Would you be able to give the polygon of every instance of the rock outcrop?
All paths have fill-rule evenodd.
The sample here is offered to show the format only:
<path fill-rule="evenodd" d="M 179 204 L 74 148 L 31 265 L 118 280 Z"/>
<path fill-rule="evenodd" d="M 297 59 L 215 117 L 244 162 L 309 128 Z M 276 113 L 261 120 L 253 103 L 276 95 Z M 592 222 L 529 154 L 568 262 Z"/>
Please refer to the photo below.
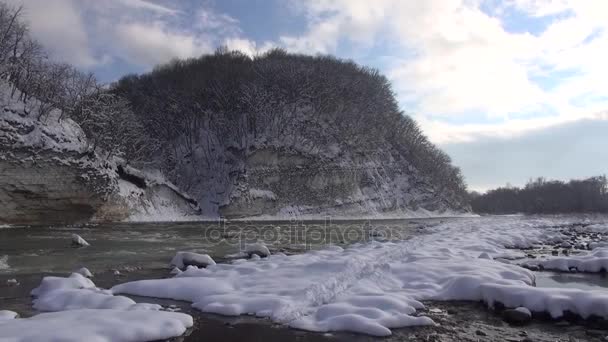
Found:
<path fill-rule="evenodd" d="M 230 194 L 220 208 L 221 215 L 228 218 L 251 217 L 266 215 L 280 218 L 301 217 L 403 217 L 423 215 L 427 212 L 438 214 L 454 211 L 467 211 L 467 205 L 456 198 L 451 198 L 445 193 L 437 194 L 434 185 L 405 161 L 396 159 L 388 151 L 372 159 L 359 157 L 346 153 L 341 153 L 334 158 L 321 154 L 308 154 L 298 151 L 273 147 L 254 150 L 244 158 L 242 171 L 238 173 L 228 191 Z"/>
<path fill-rule="evenodd" d="M 89 156 L 66 152 L 44 151 L 34 151 L 30 149 L 21 148 L 0 151 L 0 222 L 12 224 L 42 224 L 81 223 L 89 221 L 104 203 L 108 195 L 112 190 L 112 179 L 107 172 L 100 172 L 99 168 L 92 163 Z"/>
<path fill-rule="evenodd" d="M 0 82 L 0 223 L 17 224 L 72 224 L 92 221 L 155 220 L 179 220 L 185 217 L 196 218 L 200 213 L 197 202 L 168 182 L 164 181 L 161 174 L 153 179 L 146 174 L 121 163 L 118 159 L 106 160 L 89 150 L 84 132 L 69 118 L 62 118 L 59 111 L 54 110 L 42 120 L 36 117 L 37 100 L 20 101 L 18 95 L 10 96 L 5 83 Z"/>

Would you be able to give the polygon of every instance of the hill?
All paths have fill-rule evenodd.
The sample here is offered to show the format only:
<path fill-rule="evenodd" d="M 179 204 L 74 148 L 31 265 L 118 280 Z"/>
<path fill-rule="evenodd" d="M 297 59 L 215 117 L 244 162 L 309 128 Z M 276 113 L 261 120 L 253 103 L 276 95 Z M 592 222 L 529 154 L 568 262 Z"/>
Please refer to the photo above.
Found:
<path fill-rule="evenodd" d="M 276 217 L 316 217 L 325 215 L 351 217 L 420 215 L 428 212 L 468 211 L 465 184 L 458 168 L 452 166 L 449 157 L 428 141 L 414 121 L 399 109 L 388 80 L 375 70 L 329 56 L 312 56 L 292 54 L 277 49 L 253 58 L 237 52 L 219 49 L 215 54 L 186 60 L 177 60 L 157 67 L 149 74 L 125 76 L 110 91 L 126 99 L 146 132 L 150 146 L 154 146 L 147 158 L 161 169 L 170 180 L 199 200 L 206 214 L 233 217 L 267 216 Z"/>

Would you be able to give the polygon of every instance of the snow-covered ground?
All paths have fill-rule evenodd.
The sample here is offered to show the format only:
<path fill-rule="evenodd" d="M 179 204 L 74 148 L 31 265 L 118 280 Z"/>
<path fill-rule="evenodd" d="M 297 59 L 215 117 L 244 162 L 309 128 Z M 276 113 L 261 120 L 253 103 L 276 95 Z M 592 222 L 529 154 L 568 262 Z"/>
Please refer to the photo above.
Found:
<path fill-rule="evenodd" d="M 32 291 L 34 298 L 34 309 L 49 312 L 22 319 L 16 318 L 14 313 L 7 311 L 0 312 L 0 340 L 13 342 L 42 341 L 147 341 L 166 339 L 182 335 L 193 323 L 192 317 L 186 314 L 162 311 L 161 305 L 137 303 L 126 297 L 113 295 L 110 291 L 97 288 L 92 281 L 78 273 L 74 273 L 67 278 L 57 277 L 45 277 L 40 286 Z"/>
<path fill-rule="evenodd" d="M 608 292 L 557 288 L 536 288 L 534 274 L 528 270 L 502 260 L 520 256 L 521 252 L 515 252 L 505 247 L 529 248 L 560 235 L 556 229 L 546 228 L 564 220 L 499 217 L 455 220 L 428 229 L 433 232 L 401 243 L 387 243 L 373 242 L 344 249 L 336 246 L 299 255 L 287 256 L 279 253 L 264 259 L 238 260 L 230 264 L 218 264 L 202 269 L 189 269 L 169 279 L 145 280 L 118 285 L 111 289 L 113 293 L 176 299 L 192 302 L 194 307 L 204 312 L 232 315 L 249 314 L 268 318 L 292 327 L 313 331 L 349 331 L 381 336 L 390 335 L 392 328 L 435 324 L 431 319 L 416 315 L 416 310 L 423 307 L 422 300 L 460 300 L 483 301 L 491 307 L 498 303 L 511 307 L 525 307 L 534 312 L 546 312 L 556 319 L 568 311 L 586 318 L 592 315 L 608 318 Z"/>

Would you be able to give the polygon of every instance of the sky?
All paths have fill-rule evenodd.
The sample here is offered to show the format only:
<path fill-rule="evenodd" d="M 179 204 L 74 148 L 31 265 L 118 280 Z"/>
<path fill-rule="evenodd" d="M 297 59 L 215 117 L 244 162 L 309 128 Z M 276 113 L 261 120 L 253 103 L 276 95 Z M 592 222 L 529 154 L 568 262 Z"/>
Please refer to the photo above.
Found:
<path fill-rule="evenodd" d="M 331 54 L 379 69 L 390 79 L 402 109 L 417 120 L 429 138 L 447 152 L 462 170 L 470 189 L 483 190 L 507 184 L 523 185 L 531 178 L 541 176 L 566 180 L 608 173 L 608 25 L 608 0 L 602 0 L 279 0 L 7 0 L 11 4 L 22 5 L 33 36 L 49 50 L 53 58 L 95 73 L 100 80 L 111 83 L 127 73 L 141 73 L 173 58 L 184 58 L 212 52 L 221 45 L 253 55 L 275 47 L 308 54 Z"/>

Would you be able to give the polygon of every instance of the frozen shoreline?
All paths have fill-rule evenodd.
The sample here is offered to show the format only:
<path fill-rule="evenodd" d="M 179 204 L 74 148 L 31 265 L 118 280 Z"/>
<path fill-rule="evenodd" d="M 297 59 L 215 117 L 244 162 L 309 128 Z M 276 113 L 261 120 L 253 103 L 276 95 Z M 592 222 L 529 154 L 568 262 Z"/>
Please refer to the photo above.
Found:
<path fill-rule="evenodd" d="M 544 312 L 557 319 L 568 312 L 585 318 L 592 315 L 608 318 L 608 291 L 585 291 L 560 288 L 536 288 L 534 273 L 503 260 L 522 254 L 510 248 L 526 249 L 542 243 L 555 243 L 564 236 L 557 227 L 575 224 L 578 220 L 563 218 L 491 217 L 483 218 L 450 220 L 426 226 L 424 235 L 417 235 L 404 242 L 369 242 L 342 249 L 336 246 L 289 256 L 278 253 L 267 258 L 252 260 L 238 260 L 201 269 L 191 268 L 173 278 L 144 280 L 118 284 L 110 290 L 97 289 L 94 285 L 57 286 L 37 301 L 60 313 L 70 309 L 98 309 L 106 303 L 119 303 L 125 308 L 134 304 L 121 299 L 123 294 L 183 300 L 193 303 L 192 307 L 203 312 L 227 315 L 251 315 L 270 318 L 275 323 L 311 331 L 349 331 L 372 335 L 390 335 L 394 328 L 434 324 L 437 317 L 429 316 L 422 303 L 429 301 L 483 301 L 491 307 L 499 303 L 508 307 L 526 307 L 536 313 Z M 57 283 L 72 282 L 65 278 L 57 278 Z M 589 226 L 597 230 L 601 226 Z"/>

